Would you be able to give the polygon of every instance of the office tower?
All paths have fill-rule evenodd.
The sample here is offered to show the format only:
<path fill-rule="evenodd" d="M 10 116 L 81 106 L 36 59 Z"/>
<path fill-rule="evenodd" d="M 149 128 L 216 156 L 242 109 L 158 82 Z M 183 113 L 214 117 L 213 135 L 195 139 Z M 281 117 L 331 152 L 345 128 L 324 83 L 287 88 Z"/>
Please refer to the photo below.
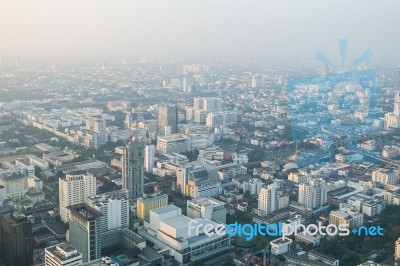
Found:
<path fill-rule="evenodd" d="M 33 245 L 32 224 L 27 220 L 26 216 L 21 213 L 14 212 L 12 213 L 7 213 L 0 215 L 0 256 L 3 263 L 8 266 L 29 266 L 33 264 Z"/>
<path fill-rule="evenodd" d="M 327 188 L 326 184 L 324 180 L 319 178 L 310 178 L 307 183 L 300 184 L 299 187 L 298 202 L 306 207 L 306 208 L 311 209 L 315 209 L 320 207 L 324 204 L 326 203 L 327 197 Z"/>
<path fill-rule="evenodd" d="M 155 150 L 155 146 L 151 144 L 145 146 L 145 153 L 144 166 L 147 173 L 151 173 L 153 172 L 154 162 Z"/>
<path fill-rule="evenodd" d="M 132 138 L 124 148 L 122 158 L 122 188 L 129 190 L 129 196 L 135 199 L 142 196 L 144 192 L 144 156 L 145 158 L 144 149 L 145 143 L 137 138 Z"/>
<path fill-rule="evenodd" d="M 65 242 L 49 247 L 48 246 L 45 250 L 45 266 L 69 266 L 80 265 L 83 263 L 82 258 L 82 254 L 80 253 L 72 246 L 67 242 Z"/>
<path fill-rule="evenodd" d="M 258 210 L 265 212 L 267 214 L 274 212 L 277 208 L 277 185 L 275 182 L 262 188 L 259 194 L 258 199 Z"/>
<path fill-rule="evenodd" d="M 178 114 L 177 107 L 174 105 L 160 105 L 159 107 L 158 105 L 157 126 L 157 131 L 158 135 L 166 135 L 173 134 L 178 132 Z"/>
<path fill-rule="evenodd" d="M 87 198 L 86 202 L 88 206 L 96 210 L 102 214 L 100 218 L 100 227 L 99 236 L 101 240 L 101 247 L 108 247 L 113 245 L 117 245 L 120 241 L 120 230 L 129 228 L 129 191 L 122 189 L 123 190 L 114 191 L 90 197 Z"/>
<path fill-rule="evenodd" d="M 394 109 L 393 113 L 398 117 L 400 116 L 400 92 L 396 92 L 394 96 Z"/>
<path fill-rule="evenodd" d="M 100 235 L 101 227 L 101 221 L 100 219 L 102 215 L 100 212 L 92 208 L 85 203 L 82 203 L 77 205 L 73 205 L 68 207 L 70 215 L 69 218 L 69 233 L 68 242 L 74 247 L 82 254 L 82 259 L 84 263 L 92 261 L 101 258 L 101 239 Z"/>
<path fill-rule="evenodd" d="M 107 140 L 108 142 L 108 137 L 106 129 L 106 122 L 103 116 L 101 115 L 97 115 L 93 116 L 89 116 L 86 120 L 86 128 L 91 131 L 99 134 L 99 144 L 100 146 L 106 144 Z"/>
<path fill-rule="evenodd" d="M 81 171 L 65 175 L 67 176 L 59 179 L 59 195 L 60 215 L 63 222 L 68 222 L 68 206 L 83 203 L 87 197 L 96 195 L 96 178 L 92 175 L 86 172 Z"/>
<path fill-rule="evenodd" d="M 187 216 L 192 219 L 197 218 L 204 218 L 219 223 L 226 223 L 226 214 L 227 212 L 225 207 L 225 203 L 213 198 L 203 197 L 198 197 L 187 201 Z"/>
<path fill-rule="evenodd" d="M 400 260 L 400 237 L 396 240 L 395 245 L 395 256 L 394 254 L 395 260 Z"/>
<path fill-rule="evenodd" d="M 162 207 L 168 205 L 168 195 L 164 194 L 154 194 L 150 195 L 144 195 L 144 196 L 137 199 L 137 215 L 139 219 L 141 222 L 148 221 L 149 221 L 150 210 Z"/>

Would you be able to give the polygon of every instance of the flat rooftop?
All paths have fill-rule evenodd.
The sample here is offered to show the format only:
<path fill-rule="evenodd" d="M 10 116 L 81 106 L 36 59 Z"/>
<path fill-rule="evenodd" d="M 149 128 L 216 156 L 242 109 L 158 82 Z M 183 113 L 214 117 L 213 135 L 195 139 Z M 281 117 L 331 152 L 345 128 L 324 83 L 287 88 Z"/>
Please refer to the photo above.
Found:
<path fill-rule="evenodd" d="M 159 208 L 153 209 L 150 211 L 158 214 L 159 214 L 159 215 L 167 213 L 173 211 L 182 210 L 178 207 L 173 205 L 168 205 L 166 206 L 161 207 Z"/>
<path fill-rule="evenodd" d="M 81 204 L 74 205 L 66 207 L 71 211 L 71 213 L 80 217 L 84 219 L 89 221 L 100 217 L 102 216 L 102 214 L 96 210 L 92 208 L 86 204 L 85 203 L 81 203 Z"/>

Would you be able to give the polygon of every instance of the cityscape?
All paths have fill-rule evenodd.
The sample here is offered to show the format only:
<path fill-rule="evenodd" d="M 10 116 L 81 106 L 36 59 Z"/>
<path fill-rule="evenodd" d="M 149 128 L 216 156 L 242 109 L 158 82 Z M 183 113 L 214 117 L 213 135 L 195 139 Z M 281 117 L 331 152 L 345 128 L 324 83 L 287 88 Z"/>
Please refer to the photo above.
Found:
<path fill-rule="evenodd" d="M 224 36 L 231 41 L 230 33 L 219 32 L 221 39 L 214 43 L 198 43 L 198 33 L 206 38 L 214 34 L 211 25 L 225 18 L 239 36 L 256 25 L 259 30 L 273 26 L 254 23 L 258 18 L 247 17 L 242 27 L 233 23 L 250 14 L 242 8 L 248 5 L 223 1 L 215 6 L 208 0 L 203 2 L 170 0 L 171 6 L 153 0 L 146 3 L 121 3 L 117 10 L 137 8 L 138 21 L 143 21 L 144 34 L 132 25 L 132 35 L 139 34 L 134 41 L 124 35 L 130 46 L 139 43 L 134 53 L 124 51 L 118 25 L 110 21 L 129 20 L 104 11 L 114 3 L 99 3 L 99 10 L 92 12 L 90 2 L 80 5 L 76 0 L 58 5 L 43 1 L 35 8 L 17 11 L 32 16 L 33 26 L 29 26 L 29 17 L 22 18 L 24 23 L 0 27 L 3 37 L 26 28 L 31 30 L 32 49 L 28 49 L 17 39 L 0 47 L 0 266 L 70 266 L 74 265 L 145 266 L 273 266 L 319 265 L 348 266 L 375 266 L 400 265 L 400 60 L 386 43 L 398 44 L 397 38 L 368 43 L 369 35 L 384 34 L 377 28 L 370 27 L 368 36 L 353 34 L 337 21 L 334 28 L 314 37 L 301 52 L 296 48 L 287 50 L 300 55 L 292 59 L 285 57 L 286 42 L 277 35 L 271 54 L 258 52 L 258 47 L 239 40 L 237 45 L 222 47 Z M 71 22 L 71 30 L 87 34 L 84 39 L 55 49 L 39 48 L 38 41 L 51 36 L 51 27 L 66 27 L 54 14 L 71 14 L 77 10 L 76 21 L 85 16 L 98 22 L 111 24 L 97 31 L 104 34 L 104 42 L 113 36 L 119 50 L 109 43 L 90 46 L 89 28 Z M 390 28 L 400 22 L 394 12 L 399 6 L 394 0 L 384 7 L 376 1 L 367 1 L 365 13 L 357 14 L 355 4 L 350 4 L 342 19 L 369 21 L 369 12 L 376 9 L 380 27 Z M 277 28 L 295 32 L 296 19 L 288 17 Z M 208 9 L 221 10 L 232 7 L 223 14 L 210 12 L 210 22 L 196 20 Z M 345 0 L 327 4 L 333 11 L 327 17 L 336 17 Z M 175 28 L 191 40 L 179 52 L 180 35 L 173 35 Z M 149 15 L 162 26 L 147 29 L 145 16 Z M 271 6 L 271 15 L 291 5 L 287 0 L 278 6 Z M 253 3 L 255 17 L 270 4 Z M 305 6 L 323 7 L 314 1 L 305 0 L 300 12 L 307 12 Z M 165 39 L 159 43 L 143 36 L 158 34 Z M 0 5 L 16 12 L 22 3 Z M 264 42 L 261 32 L 246 41 Z M 58 42 L 64 42 L 76 33 L 67 33 Z M 306 22 L 299 22 L 299 27 L 308 32 Z M 188 34 L 185 21 L 193 27 Z"/>

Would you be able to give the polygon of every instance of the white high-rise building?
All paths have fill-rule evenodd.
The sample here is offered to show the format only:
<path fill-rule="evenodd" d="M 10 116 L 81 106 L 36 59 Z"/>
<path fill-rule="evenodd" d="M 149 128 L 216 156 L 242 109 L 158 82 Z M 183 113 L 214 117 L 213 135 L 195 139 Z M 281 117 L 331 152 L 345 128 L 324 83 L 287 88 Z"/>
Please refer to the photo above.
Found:
<path fill-rule="evenodd" d="M 275 182 L 262 188 L 258 196 L 258 210 L 265 212 L 267 214 L 274 212 L 277 208 L 277 185 Z"/>
<path fill-rule="evenodd" d="M 298 200 L 299 204 L 301 204 L 310 209 L 314 209 L 319 207 L 326 203 L 327 197 L 327 188 L 326 184 L 324 180 L 320 178 L 310 178 L 307 183 L 303 183 L 299 185 L 299 189 Z"/>
<path fill-rule="evenodd" d="M 59 199 L 60 215 L 63 222 L 68 222 L 69 218 L 69 212 L 67 208 L 69 206 L 79 204 L 84 202 L 87 197 L 96 195 L 96 178 L 92 175 L 85 172 L 74 172 L 76 173 L 67 174 L 65 178 L 59 178 Z"/>
<path fill-rule="evenodd" d="M 123 189 L 118 191 L 114 191 L 86 198 L 86 202 L 89 206 L 98 211 L 103 215 L 100 218 L 100 229 L 99 233 L 102 240 L 102 247 L 110 246 L 118 242 L 118 239 L 113 239 L 113 236 L 117 234 L 119 230 L 124 229 L 129 227 L 129 191 Z"/>
<path fill-rule="evenodd" d="M 124 147 L 123 151 L 122 160 L 122 188 L 129 190 L 129 195 L 135 199 L 136 199 L 142 196 L 144 192 L 144 160 L 145 156 L 144 147 L 145 145 L 143 141 L 136 138 L 137 139 L 131 139 L 128 144 Z"/>
<path fill-rule="evenodd" d="M 145 146 L 145 153 L 144 166 L 147 173 L 151 173 L 153 172 L 154 162 L 155 150 L 155 146 L 151 144 Z"/>

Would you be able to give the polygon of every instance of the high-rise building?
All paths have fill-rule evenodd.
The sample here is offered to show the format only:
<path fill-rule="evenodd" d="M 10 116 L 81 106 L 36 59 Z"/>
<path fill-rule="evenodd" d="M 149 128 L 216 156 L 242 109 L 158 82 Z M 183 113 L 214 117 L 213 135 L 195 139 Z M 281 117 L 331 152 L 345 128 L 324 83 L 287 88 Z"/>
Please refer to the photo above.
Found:
<path fill-rule="evenodd" d="M 78 252 L 75 248 L 68 243 L 64 242 L 53 246 L 47 247 L 45 250 L 45 266 L 71 266 L 80 265 L 83 263 L 82 258 L 82 254 Z"/>
<path fill-rule="evenodd" d="M 395 245 L 395 255 L 394 253 L 395 260 L 400 260 L 400 237 L 396 240 Z"/>
<path fill-rule="evenodd" d="M 105 145 L 108 140 L 108 137 L 106 127 L 106 122 L 103 116 L 101 115 L 96 115 L 94 116 L 89 116 L 86 120 L 86 128 L 90 131 L 97 133 L 99 136 L 99 146 Z"/>
<path fill-rule="evenodd" d="M 26 216 L 22 214 L 17 212 L 7 213 L 0 215 L 0 258 L 5 265 L 10 266 L 29 266 L 33 264 L 33 245 L 32 224 L 27 220 Z"/>
<path fill-rule="evenodd" d="M 132 138 L 127 145 L 123 148 L 122 163 L 122 188 L 129 190 L 129 196 L 135 199 L 142 196 L 144 192 L 144 160 L 145 156 L 144 147 L 145 145 L 143 141 L 136 138 Z"/>
<path fill-rule="evenodd" d="M 325 204 L 327 199 L 327 188 L 326 184 L 324 180 L 319 178 L 310 178 L 309 180 L 308 178 L 308 183 L 303 183 L 299 185 L 298 203 L 303 205 L 307 208 L 309 209 L 313 209 L 318 208 Z"/>
<path fill-rule="evenodd" d="M 99 259 L 101 256 L 101 239 L 100 235 L 101 229 L 101 221 L 100 219 L 102 215 L 100 212 L 92 208 L 85 203 L 81 203 L 81 204 L 69 206 L 68 208 L 70 213 L 69 222 L 69 227 L 68 242 L 74 247 L 82 254 L 82 259 L 84 263 Z"/>
<path fill-rule="evenodd" d="M 164 194 L 155 194 L 151 195 L 144 195 L 144 196 L 137 199 L 137 215 L 139 219 L 141 222 L 149 220 L 150 210 L 168 205 L 168 195 Z"/>
<path fill-rule="evenodd" d="M 68 222 L 69 213 L 67 208 L 68 206 L 83 203 L 87 197 L 96 195 L 96 178 L 92 175 L 86 172 L 81 171 L 65 175 L 67 176 L 59 179 L 59 197 L 60 215 L 63 222 Z"/>
<path fill-rule="evenodd" d="M 274 212 L 277 208 L 277 185 L 275 182 L 262 188 L 258 196 L 258 210 L 265 212 L 267 214 Z"/>
<path fill-rule="evenodd" d="M 174 105 L 160 105 L 159 107 L 158 105 L 157 124 L 157 131 L 158 135 L 166 135 L 173 134 L 178 132 L 178 111 L 176 106 Z"/>
<path fill-rule="evenodd" d="M 151 144 L 145 146 L 145 153 L 144 166 L 147 173 L 151 173 L 153 172 L 154 162 L 155 150 L 155 146 Z"/>
<path fill-rule="evenodd" d="M 129 194 L 128 190 L 124 190 L 114 191 L 90 197 L 88 197 L 86 201 L 87 205 L 101 213 L 103 215 L 99 218 L 100 220 L 100 227 L 99 236 L 101 239 L 101 246 L 106 247 L 118 244 L 119 240 L 119 232 L 123 229 L 127 229 L 129 226 Z"/>

